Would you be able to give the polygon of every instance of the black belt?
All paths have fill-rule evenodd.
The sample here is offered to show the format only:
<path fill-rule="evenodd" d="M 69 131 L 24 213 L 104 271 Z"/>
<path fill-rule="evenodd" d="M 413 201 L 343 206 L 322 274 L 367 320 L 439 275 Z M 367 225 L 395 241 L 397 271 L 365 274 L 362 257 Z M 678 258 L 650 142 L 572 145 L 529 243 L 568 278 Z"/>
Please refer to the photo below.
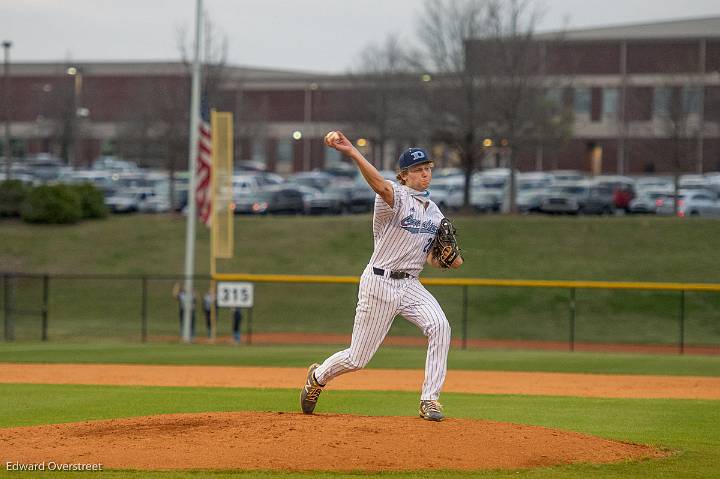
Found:
<path fill-rule="evenodd" d="M 408 273 L 399 271 L 388 271 L 389 275 L 388 274 L 389 278 L 394 279 L 405 279 L 413 276 Z M 386 270 L 379 268 L 373 267 L 372 269 L 374 274 L 381 276 L 385 276 Z"/>

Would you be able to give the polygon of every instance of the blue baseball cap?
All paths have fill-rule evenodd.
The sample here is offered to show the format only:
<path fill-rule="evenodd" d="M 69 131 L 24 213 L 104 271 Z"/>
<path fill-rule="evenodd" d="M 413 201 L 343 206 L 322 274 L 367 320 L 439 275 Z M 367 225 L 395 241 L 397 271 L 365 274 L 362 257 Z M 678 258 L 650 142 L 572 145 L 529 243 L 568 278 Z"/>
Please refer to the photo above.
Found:
<path fill-rule="evenodd" d="M 399 160 L 399 168 L 402 170 L 406 169 L 418 164 L 432 161 L 424 150 L 420 148 L 409 148 L 400 155 Z"/>

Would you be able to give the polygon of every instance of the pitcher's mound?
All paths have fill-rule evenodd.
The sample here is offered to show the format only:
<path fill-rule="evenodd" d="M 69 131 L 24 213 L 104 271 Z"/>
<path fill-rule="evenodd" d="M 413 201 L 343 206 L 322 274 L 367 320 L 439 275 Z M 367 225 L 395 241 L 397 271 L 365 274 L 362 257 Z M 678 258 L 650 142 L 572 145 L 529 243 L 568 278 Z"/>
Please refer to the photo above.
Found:
<path fill-rule="evenodd" d="M 179 414 L 65 424 L 0 429 L 1 460 L 30 464 L 54 462 L 59 464 L 100 463 L 106 469 L 237 469 L 353 471 L 394 471 L 436 469 L 462 470 L 537 467 L 581 462 L 602 463 L 663 456 L 662 451 L 646 446 L 612 441 L 577 433 L 524 425 L 452 418 L 439 423 L 425 421 L 417 417 L 372 417 L 326 414 L 309 416 L 298 413 L 239 412 L 225 413 Z"/>

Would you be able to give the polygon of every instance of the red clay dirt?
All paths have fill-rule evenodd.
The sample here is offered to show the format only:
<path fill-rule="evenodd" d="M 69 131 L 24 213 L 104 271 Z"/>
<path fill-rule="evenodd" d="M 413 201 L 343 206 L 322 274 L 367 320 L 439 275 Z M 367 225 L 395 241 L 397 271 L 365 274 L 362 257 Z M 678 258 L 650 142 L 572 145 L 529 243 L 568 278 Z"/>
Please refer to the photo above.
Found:
<path fill-rule="evenodd" d="M 443 392 L 487 394 L 511 394 L 627 398 L 720 399 L 720 377 L 624 375 L 455 370 L 449 369 Z M 181 366 L 109 364 L 22 364 L 0 363 L 0 383 L 74 384 L 215 387 L 276 388 L 298 388 L 305 382 L 306 368 L 233 367 L 229 366 Z M 368 369 L 337 377 L 327 390 L 377 390 L 420 391 L 423 380 L 424 371 L 408 369 Z"/>
<path fill-rule="evenodd" d="M 661 457 L 666 454 L 652 447 L 607 440 L 577 433 L 524 425 L 461 419 L 449 419 L 440 423 L 424 421 L 417 417 L 376 417 L 324 414 L 310 416 L 296 413 L 258 412 L 178 414 L 66 424 L 0 429 L 0 459 L 22 464 L 55 463 L 61 464 L 98 463 L 105 469 L 202 469 L 363 471 L 460 470 L 526 468 L 575 463 L 603 463 Z"/>
<path fill-rule="evenodd" d="M 537 467 L 581 462 L 602 463 L 660 457 L 667 453 L 647 446 L 611 441 L 581 434 L 532 426 L 451 418 L 441 423 L 429 423 L 417 417 L 370 417 L 329 414 L 308 416 L 297 413 L 242 412 L 228 413 L 174 414 L 137 418 L 0 429 L 0 461 L 29 464 L 54 462 L 63 464 L 100 463 L 106 469 L 250 469 L 350 471 L 392 471 L 442 469 L 460 470 Z M 305 378 L 305 368 L 68 364 L 0 364 L 0 383 L 94 384 L 173 386 L 294 388 L 298 390 Z M 720 399 L 720 378 L 471 371 L 450 370 L 444 391 L 495 394 L 538 394 L 604 397 L 651 397 Z M 365 370 L 337 378 L 327 390 L 396 390 L 419 391 L 423 374 L 422 370 Z"/>

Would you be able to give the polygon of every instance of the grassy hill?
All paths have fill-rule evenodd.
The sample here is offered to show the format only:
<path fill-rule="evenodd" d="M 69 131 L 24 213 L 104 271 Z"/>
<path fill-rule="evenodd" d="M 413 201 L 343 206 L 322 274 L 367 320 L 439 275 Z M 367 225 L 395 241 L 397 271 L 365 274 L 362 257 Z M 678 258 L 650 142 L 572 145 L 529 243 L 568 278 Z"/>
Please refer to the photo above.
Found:
<path fill-rule="evenodd" d="M 643 217 L 542 217 L 468 216 L 455 218 L 467 264 L 459 271 L 425 270 L 424 276 L 539 279 L 701 282 L 720 282 L 720 254 L 715 243 L 720 233 L 720 220 Z M 157 215 L 118 216 L 73 226 L 35 226 L 13 221 L 0 221 L 0 270 L 18 272 L 92 274 L 183 274 L 185 226 L 184 217 Z M 371 215 L 334 217 L 237 217 L 235 224 L 235 259 L 219 262 L 220 272 L 359 275 L 372 251 Z M 51 279 L 50 338 L 109 337 L 138 338 L 142 287 L 139 281 L 109 280 Z M 622 292 L 579 290 L 577 294 L 577 340 L 673 343 L 677 339 L 678 293 Z M 469 337 L 563 340 L 568 336 L 568 291 L 558 289 L 469 288 Z M 256 306 L 252 316 L 255 331 L 320 331 L 348 333 L 351 329 L 356 297 L 356 286 L 259 284 L 256 288 Z M 686 296 L 687 338 L 689 343 L 720 344 L 720 294 L 690 293 Z M 158 336 L 177 334 L 177 311 L 171 293 L 173 279 L 148 282 L 149 333 Z M 456 332 L 460 332 L 462 288 L 436 287 L 431 289 L 444 308 Z M 17 309 L 37 309 L 41 296 L 39 280 L 16 280 L 12 286 Z M 199 227 L 196 255 L 196 273 L 208 273 L 208 229 Z M 16 317 L 16 337 L 37 338 L 39 316 Z M 392 331 L 396 334 L 417 334 L 413 328 L 398 320 Z M 222 315 L 221 334 L 230 327 Z"/>
<path fill-rule="evenodd" d="M 467 264 L 459 271 L 450 274 L 465 277 L 554 279 L 720 282 L 720 252 L 715 241 L 720 235 L 720 221 L 712 220 L 645 217 L 540 217 L 471 216 L 455 218 Z M 183 216 L 136 215 L 113 217 L 72 226 L 39 226 L 10 221 L 0 221 L 0 270 L 43 273 L 180 274 L 184 271 L 185 223 Z M 235 259 L 220 262 L 220 271 L 232 272 L 359 275 L 372 252 L 371 215 L 334 217 L 235 217 Z M 207 228 L 198 227 L 196 272 L 209 272 Z M 449 272 L 426 269 L 426 276 L 445 276 Z"/>

